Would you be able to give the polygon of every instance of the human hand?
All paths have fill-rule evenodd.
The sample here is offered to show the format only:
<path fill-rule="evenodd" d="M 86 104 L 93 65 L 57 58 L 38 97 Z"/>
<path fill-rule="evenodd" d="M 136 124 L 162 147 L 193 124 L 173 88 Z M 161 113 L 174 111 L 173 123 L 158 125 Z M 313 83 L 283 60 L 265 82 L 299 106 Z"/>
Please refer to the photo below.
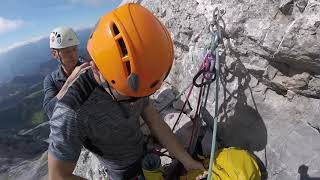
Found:
<path fill-rule="evenodd" d="M 75 68 L 67 79 L 66 82 L 67 83 L 72 83 L 79 75 L 80 74 L 84 71 L 90 68 L 91 67 L 89 63 L 87 62 L 85 62 L 79 66 L 76 66 Z"/>
<path fill-rule="evenodd" d="M 89 63 L 85 63 L 81 65 L 76 67 L 75 68 L 71 74 L 67 79 L 65 83 L 59 92 L 56 97 L 57 97 L 59 101 L 63 96 L 64 96 L 67 91 L 69 87 L 82 72 L 90 68 L 91 67 Z"/>
<path fill-rule="evenodd" d="M 208 171 L 204 171 L 204 172 L 196 177 L 196 180 L 202 180 L 207 178 L 208 176 Z"/>
<path fill-rule="evenodd" d="M 187 171 L 194 170 L 205 170 L 203 164 L 200 162 L 193 159 L 190 160 L 182 164 L 184 165 L 184 166 Z"/>

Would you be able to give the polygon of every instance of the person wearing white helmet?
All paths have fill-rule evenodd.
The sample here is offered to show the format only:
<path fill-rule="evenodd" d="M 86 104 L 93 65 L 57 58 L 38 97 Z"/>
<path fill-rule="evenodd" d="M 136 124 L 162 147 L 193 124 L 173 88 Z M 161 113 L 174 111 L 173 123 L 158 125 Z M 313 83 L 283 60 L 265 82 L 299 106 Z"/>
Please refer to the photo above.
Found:
<path fill-rule="evenodd" d="M 52 57 L 60 62 L 59 68 L 55 71 L 45 77 L 43 85 L 44 85 L 44 94 L 43 109 L 49 118 L 51 117 L 53 109 L 56 103 L 62 96 L 65 92 L 70 83 L 76 78 L 82 69 L 88 67 L 89 63 L 84 63 L 80 65 L 78 55 L 78 46 L 80 42 L 76 34 L 72 28 L 66 27 L 59 27 L 52 30 L 49 37 L 51 53 Z"/>
<path fill-rule="evenodd" d="M 140 118 L 148 127 L 152 136 L 173 156 L 182 163 L 186 170 L 199 169 L 204 169 L 203 165 L 197 161 L 187 152 L 151 102 L 148 97 L 155 93 L 160 87 L 169 73 L 174 61 L 174 46 L 169 32 L 153 13 L 139 4 L 128 3 L 102 16 L 93 31 L 87 43 L 87 49 L 92 59 L 90 63 L 91 68 L 84 73 L 80 73 L 78 77 L 72 83 L 61 99 L 57 102 L 49 122 L 50 130 L 48 153 L 48 180 L 65 179 L 80 179 L 73 172 L 81 153 L 81 149 L 84 147 L 96 156 L 102 168 L 102 173 L 107 172 L 109 180 L 124 180 L 145 179 L 150 180 L 161 179 L 162 174 L 157 173 L 159 169 L 159 159 L 144 155 L 149 151 L 145 146 L 144 136 L 140 128 Z M 150 171 L 156 172 L 151 176 Z"/>

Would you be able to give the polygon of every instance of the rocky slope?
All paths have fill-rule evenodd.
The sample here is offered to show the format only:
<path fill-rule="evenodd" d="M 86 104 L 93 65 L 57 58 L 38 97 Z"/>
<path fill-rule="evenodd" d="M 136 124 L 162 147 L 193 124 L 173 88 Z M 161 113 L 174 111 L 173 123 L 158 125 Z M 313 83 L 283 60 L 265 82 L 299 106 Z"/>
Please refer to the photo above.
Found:
<path fill-rule="evenodd" d="M 236 146 L 254 152 L 264 164 L 268 173 L 268 179 L 277 180 L 294 179 L 306 177 L 320 177 L 320 110 L 320 27 L 320 2 L 316 0 L 283 0 L 279 1 L 265 0 L 260 1 L 244 0 L 240 1 L 232 0 L 228 1 L 210 0 L 174 0 L 170 1 L 160 0 L 139 0 L 134 2 L 140 3 L 154 13 L 170 31 L 175 45 L 175 63 L 167 81 L 173 86 L 173 92 L 181 92 L 190 82 L 202 60 L 205 48 L 210 42 L 211 35 L 207 28 L 212 19 L 213 10 L 217 7 L 225 9 L 226 13 L 223 17 L 225 28 L 223 41 L 226 53 L 221 62 L 221 66 L 219 94 L 219 118 L 218 137 L 225 146 Z M 214 95 L 215 87 L 213 86 L 207 109 L 212 116 L 214 115 Z M 164 116 L 167 122 L 177 114 L 170 111 Z M 193 91 L 191 104 L 195 105 L 197 97 L 197 91 Z M 207 146 L 210 141 L 202 142 Z M 126 0 L 122 3 L 130 2 Z"/>
<path fill-rule="evenodd" d="M 221 145 L 241 147 L 255 153 L 267 169 L 268 179 L 275 180 L 310 179 L 320 178 L 320 55 L 320 0 L 263 0 L 259 1 L 245 0 L 238 1 L 234 0 L 227 1 L 211 0 L 139 0 L 135 2 L 140 3 L 154 13 L 170 31 L 175 45 L 175 64 L 168 78 L 168 85 L 163 87 L 153 98 L 156 106 L 160 109 L 177 94 L 187 87 L 202 60 L 204 49 L 209 44 L 211 36 L 207 28 L 212 19 L 213 10 L 217 7 L 225 9 L 226 13 L 223 17 L 225 27 L 223 43 L 226 54 L 221 61 L 221 67 L 219 93 L 219 109 L 218 138 Z M 78 163 L 75 173 L 89 179 L 100 179 L 106 176 L 96 158 L 90 153 L 83 151 Z M 172 126 L 178 114 L 180 101 L 162 111 L 162 115 L 167 123 Z M 191 126 L 188 116 L 184 117 L 176 132 L 183 143 L 187 141 L 186 137 L 190 134 Z M 212 117 L 214 113 L 214 92 L 216 88 L 213 84 L 207 108 Z M 203 142 L 205 152 L 209 151 L 211 137 L 208 133 Z M 191 104 L 194 108 L 197 97 L 197 89 L 191 96 Z M 169 163 L 168 159 L 163 159 L 163 164 Z M 130 1 L 124 0 L 123 4 Z"/>
<path fill-rule="evenodd" d="M 47 175 L 47 159 L 45 154 L 41 156 L 41 154 L 47 150 L 48 144 L 42 140 L 36 139 L 39 137 L 33 135 L 25 136 L 18 135 L 14 132 L 1 130 L 0 135 L 0 179 L 40 179 L 36 178 L 36 174 Z"/>

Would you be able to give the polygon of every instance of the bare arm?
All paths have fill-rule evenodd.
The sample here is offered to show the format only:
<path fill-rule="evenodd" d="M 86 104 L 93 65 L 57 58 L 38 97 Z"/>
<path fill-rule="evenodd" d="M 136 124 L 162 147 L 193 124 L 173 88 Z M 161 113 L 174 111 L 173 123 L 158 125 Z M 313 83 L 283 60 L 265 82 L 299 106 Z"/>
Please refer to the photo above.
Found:
<path fill-rule="evenodd" d="M 58 100 L 62 98 L 65 93 L 67 92 L 68 88 L 71 83 L 79 74 L 83 69 L 87 69 L 89 65 L 89 63 L 85 63 L 80 66 L 76 67 L 70 76 L 69 76 L 64 84 L 61 89 L 58 89 L 55 84 L 53 78 L 52 80 L 51 76 L 47 76 L 44 81 L 44 92 L 43 109 L 49 118 L 51 118 L 53 111 L 54 108 Z"/>
<path fill-rule="evenodd" d="M 169 126 L 164 122 L 155 108 L 150 103 L 145 109 L 142 115 L 142 117 L 145 121 L 149 128 L 151 132 L 159 141 L 163 146 L 167 148 L 169 152 L 175 156 L 184 166 L 187 170 L 196 169 L 204 169 L 201 163 L 194 160 L 192 158 L 183 147 L 172 132 Z"/>
<path fill-rule="evenodd" d="M 51 180 L 83 180 L 83 178 L 73 175 L 72 173 L 76 165 L 77 164 L 63 161 L 57 159 L 49 153 L 48 154 L 48 179 Z"/>
<path fill-rule="evenodd" d="M 88 63 L 84 63 L 81 65 L 76 67 L 71 74 L 67 79 L 65 83 L 59 92 L 56 96 L 58 99 L 59 101 L 62 98 L 67 91 L 70 84 L 78 77 L 80 73 L 89 68 L 90 68 L 90 64 Z"/>
<path fill-rule="evenodd" d="M 82 143 L 81 138 L 81 134 L 78 123 L 76 115 L 77 115 L 76 111 L 58 102 L 49 123 L 50 125 L 50 141 L 48 149 L 48 162 L 49 180 L 55 180 L 82 179 L 75 176 L 72 173 L 74 169 L 81 152 Z"/>

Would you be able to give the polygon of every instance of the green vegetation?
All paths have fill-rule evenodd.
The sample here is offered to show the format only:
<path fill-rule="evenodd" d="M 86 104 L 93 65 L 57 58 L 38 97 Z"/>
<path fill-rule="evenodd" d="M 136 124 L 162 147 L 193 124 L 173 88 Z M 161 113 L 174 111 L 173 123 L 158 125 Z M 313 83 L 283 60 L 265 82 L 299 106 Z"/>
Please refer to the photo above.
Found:
<path fill-rule="evenodd" d="M 42 88 L 42 82 L 36 82 L 38 83 L 28 85 L 30 87 L 21 87 L 19 90 L 20 93 L 7 97 L 5 100 L 0 101 L 0 122 L 1 126 L 0 129 L 15 129 L 19 130 L 20 129 L 31 128 L 43 122 L 48 120 L 47 116 L 43 113 L 42 106 L 43 98 L 44 96 Z M 13 92 L 18 91 L 15 89 L 7 93 L 14 94 Z M 6 96 L 5 92 L 2 96 Z"/>
<path fill-rule="evenodd" d="M 41 111 L 34 113 L 31 119 L 32 125 L 37 125 L 43 122 L 44 122 L 45 116 L 43 112 Z"/>
<path fill-rule="evenodd" d="M 38 97 L 42 95 L 42 90 L 41 90 L 34 92 L 24 98 L 25 99 L 30 99 Z"/>

